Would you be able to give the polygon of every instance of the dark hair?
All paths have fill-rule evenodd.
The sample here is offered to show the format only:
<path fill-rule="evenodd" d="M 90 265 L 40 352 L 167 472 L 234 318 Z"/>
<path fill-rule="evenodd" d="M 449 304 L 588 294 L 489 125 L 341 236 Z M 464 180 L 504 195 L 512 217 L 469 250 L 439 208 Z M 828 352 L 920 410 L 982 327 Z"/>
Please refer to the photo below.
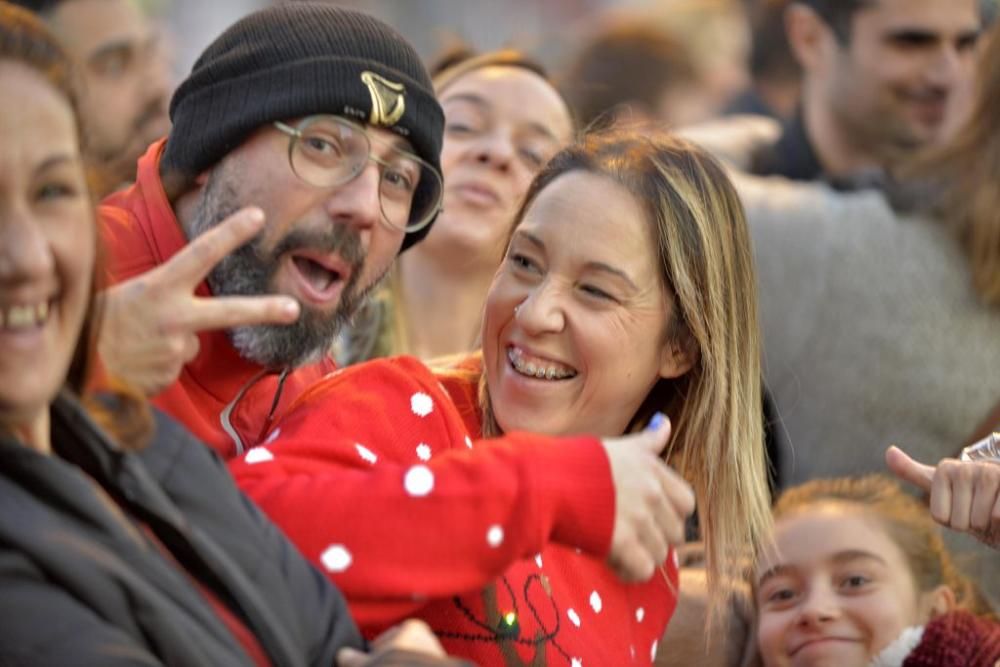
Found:
<path fill-rule="evenodd" d="M 8 60 L 23 64 L 40 74 L 69 104 L 77 118 L 76 93 L 71 62 L 39 18 L 30 11 L 10 3 L 0 2 L 0 61 Z M 66 387 L 78 397 L 85 397 L 94 366 L 98 330 L 101 317 L 97 294 L 103 283 L 101 248 L 95 224 L 93 242 L 97 248 L 87 309 L 67 374 Z M 117 399 L 113 410 L 95 401 L 86 400 L 88 408 L 99 423 L 113 433 L 122 445 L 132 448 L 141 446 L 148 434 L 151 421 L 144 401 L 132 391 L 116 385 L 112 392 Z"/>
<path fill-rule="evenodd" d="M 940 585 L 948 586 L 955 596 L 958 607 L 987 618 L 995 618 L 988 602 L 978 589 L 955 565 L 951 555 L 944 543 L 939 528 L 924 505 L 914 497 L 906 493 L 895 480 L 882 475 L 873 474 L 868 476 L 813 480 L 787 490 L 779 498 L 774 507 L 775 520 L 810 506 L 828 502 L 845 503 L 858 506 L 867 515 L 880 521 L 888 535 L 903 553 L 919 592 L 928 592 Z"/>
<path fill-rule="evenodd" d="M 801 73 L 801 68 L 790 47 L 784 19 L 789 0 L 761 0 L 748 10 L 752 33 L 752 40 L 749 61 L 749 70 L 755 80 L 788 80 L 797 79 Z"/>
<path fill-rule="evenodd" d="M 566 70 L 563 80 L 567 98 L 582 127 L 589 127 L 623 104 L 637 103 L 651 110 L 656 109 L 665 90 L 680 83 L 687 83 L 696 79 L 697 73 L 693 59 L 684 45 L 666 32 L 644 24 L 626 23 L 612 26 L 597 35 L 577 52 Z"/>
<path fill-rule="evenodd" d="M 22 7 L 38 14 L 46 14 L 54 10 L 66 0 L 6 0 L 11 4 Z"/>
<path fill-rule="evenodd" d="M 852 20 L 855 13 L 865 7 L 873 4 L 878 0 L 793 0 L 791 2 L 809 7 L 822 19 L 829 25 L 840 42 L 844 45 L 850 41 Z"/>

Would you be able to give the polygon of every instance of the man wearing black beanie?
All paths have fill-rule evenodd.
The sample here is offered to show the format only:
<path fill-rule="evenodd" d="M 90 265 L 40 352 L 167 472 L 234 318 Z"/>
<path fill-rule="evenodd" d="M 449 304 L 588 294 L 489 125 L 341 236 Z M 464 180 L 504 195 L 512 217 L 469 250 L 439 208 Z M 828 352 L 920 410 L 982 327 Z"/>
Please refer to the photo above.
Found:
<path fill-rule="evenodd" d="M 390 266 L 397 254 L 425 236 L 440 207 L 442 188 L 439 161 L 444 119 L 427 73 L 412 47 L 392 29 L 367 15 L 320 3 L 300 2 L 280 5 L 250 15 L 233 25 L 205 50 L 170 102 L 173 130 L 140 158 L 136 185 L 107 199 L 99 211 L 115 286 L 104 294 L 105 318 L 99 349 L 109 375 L 146 391 L 156 405 L 179 420 L 226 459 L 255 444 L 274 418 L 310 383 L 334 368 L 326 353 L 336 332 Z"/>

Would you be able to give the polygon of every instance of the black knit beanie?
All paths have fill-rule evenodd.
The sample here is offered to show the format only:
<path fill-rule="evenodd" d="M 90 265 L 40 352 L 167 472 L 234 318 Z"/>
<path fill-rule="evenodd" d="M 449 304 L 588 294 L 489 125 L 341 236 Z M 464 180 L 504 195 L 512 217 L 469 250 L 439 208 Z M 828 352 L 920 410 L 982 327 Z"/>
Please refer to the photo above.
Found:
<path fill-rule="evenodd" d="M 417 53 L 397 32 L 372 16 L 322 3 L 297 2 L 279 5 L 248 15 L 229 28 L 205 50 L 171 100 L 170 113 L 173 124 L 161 161 L 161 168 L 191 178 L 212 166 L 241 144 L 256 129 L 271 122 L 326 112 L 383 127 L 407 139 L 418 155 L 439 171 L 444 115 L 435 97 L 432 83 Z M 404 237 L 403 250 L 424 237 L 431 225 Z M 415 199 L 427 196 L 418 186 Z"/>

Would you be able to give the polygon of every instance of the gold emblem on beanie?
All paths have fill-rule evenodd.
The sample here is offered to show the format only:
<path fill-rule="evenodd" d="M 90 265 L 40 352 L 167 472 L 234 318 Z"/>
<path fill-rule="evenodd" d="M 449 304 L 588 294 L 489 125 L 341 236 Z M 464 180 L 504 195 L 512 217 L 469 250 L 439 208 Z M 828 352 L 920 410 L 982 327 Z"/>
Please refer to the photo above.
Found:
<path fill-rule="evenodd" d="M 370 71 L 364 71 L 361 75 L 361 80 L 367 87 L 371 98 L 372 106 L 369 121 L 372 125 L 389 127 L 398 122 L 405 112 L 405 89 L 403 84 L 394 82 Z"/>

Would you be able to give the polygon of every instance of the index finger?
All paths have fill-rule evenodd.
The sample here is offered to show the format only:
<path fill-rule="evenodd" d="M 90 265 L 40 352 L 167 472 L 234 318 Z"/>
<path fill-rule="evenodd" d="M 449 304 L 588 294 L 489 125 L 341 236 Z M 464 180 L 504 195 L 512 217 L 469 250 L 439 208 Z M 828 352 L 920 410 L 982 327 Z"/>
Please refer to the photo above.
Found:
<path fill-rule="evenodd" d="M 264 220 L 263 211 L 256 207 L 246 207 L 231 215 L 214 227 L 193 239 L 179 252 L 156 270 L 156 279 L 168 284 L 175 284 L 192 289 L 202 281 L 223 258 L 253 238 L 262 228 Z"/>
<path fill-rule="evenodd" d="M 902 480 L 913 484 L 925 491 L 930 492 L 936 468 L 922 464 L 914 460 L 896 446 L 890 446 L 886 452 L 885 458 L 888 466 L 893 473 Z"/>
<path fill-rule="evenodd" d="M 179 329 L 195 332 L 245 326 L 276 324 L 290 324 L 297 320 L 301 307 L 295 299 L 282 295 L 261 295 L 257 296 L 234 296 L 199 298 L 194 299 L 185 312 L 178 316 Z"/>

